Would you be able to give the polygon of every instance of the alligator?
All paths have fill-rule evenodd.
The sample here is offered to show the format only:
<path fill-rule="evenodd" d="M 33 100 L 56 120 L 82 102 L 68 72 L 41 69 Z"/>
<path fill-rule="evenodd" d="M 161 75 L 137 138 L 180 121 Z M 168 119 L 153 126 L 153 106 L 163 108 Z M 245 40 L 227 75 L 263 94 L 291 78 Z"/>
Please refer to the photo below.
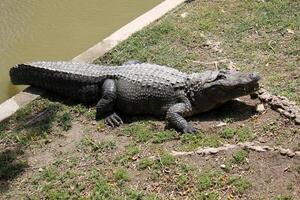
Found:
<path fill-rule="evenodd" d="M 236 71 L 226 70 L 205 71 L 200 73 L 194 73 L 188 74 L 172 68 L 155 64 L 130 62 L 119 66 L 101 66 L 94 64 L 88 64 L 84 63 L 59 61 L 59 62 L 40 61 L 15 65 L 10 71 L 10 77 L 13 84 L 18 84 L 31 85 L 36 87 L 40 87 L 66 97 L 86 103 L 96 103 L 96 120 L 104 118 L 105 123 L 113 127 L 120 126 L 123 122 L 117 113 L 122 113 L 130 115 L 145 115 L 162 116 L 167 120 L 167 125 L 182 133 L 193 133 L 198 131 L 187 122 L 185 118 L 210 110 L 226 102 L 235 98 L 253 93 L 258 90 L 260 77 L 257 73 L 244 73 Z"/>

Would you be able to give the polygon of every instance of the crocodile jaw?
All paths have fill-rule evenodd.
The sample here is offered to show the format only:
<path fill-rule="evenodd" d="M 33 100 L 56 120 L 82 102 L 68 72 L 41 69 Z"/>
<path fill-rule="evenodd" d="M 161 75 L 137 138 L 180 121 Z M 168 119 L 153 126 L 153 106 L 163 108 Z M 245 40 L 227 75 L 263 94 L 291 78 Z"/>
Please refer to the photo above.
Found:
<path fill-rule="evenodd" d="M 232 99 L 251 94 L 259 89 L 259 85 L 258 81 L 260 80 L 260 76 L 256 73 L 247 73 L 227 71 L 220 71 L 218 75 L 212 81 L 204 83 L 204 85 L 196 91 L 194 92 L 195 96 L 194 100 L 195 104 L 201 104 L 202 101 L 211 102 L 208 104 L 218 104 L 223 103 Z"/>

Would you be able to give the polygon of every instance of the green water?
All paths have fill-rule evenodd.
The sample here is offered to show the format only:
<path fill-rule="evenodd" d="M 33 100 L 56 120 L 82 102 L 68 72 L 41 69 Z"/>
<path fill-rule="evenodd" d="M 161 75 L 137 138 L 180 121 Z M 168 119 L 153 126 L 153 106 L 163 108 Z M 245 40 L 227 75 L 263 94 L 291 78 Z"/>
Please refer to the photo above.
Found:
<path fill-rule="evenodd" d="M 10 84 L 8 73 L 10 67 L 14 66 L 15 64 L 20 63 L 37 60 L 67 60 L 71 59 L 103 39 L 119 28 L 153 7 L 163 0 L 50 0 L 0 0 L 0 67 L 1 71 L 0 76 L 0 103 L 20 91 L 25 87 L 14 86 Z"/>

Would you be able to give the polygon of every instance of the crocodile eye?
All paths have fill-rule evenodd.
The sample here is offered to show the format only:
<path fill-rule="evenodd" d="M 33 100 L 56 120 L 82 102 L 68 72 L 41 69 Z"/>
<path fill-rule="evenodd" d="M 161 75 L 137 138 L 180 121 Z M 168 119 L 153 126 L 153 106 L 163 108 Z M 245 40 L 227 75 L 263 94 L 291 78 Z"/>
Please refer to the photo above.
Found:
<path fill-rule="evenodd" d="M 225 79 L 226 79 L 226 76 L 222 74 L 218 74 L 218 77 L 217 75 L 216 80 Z"/>

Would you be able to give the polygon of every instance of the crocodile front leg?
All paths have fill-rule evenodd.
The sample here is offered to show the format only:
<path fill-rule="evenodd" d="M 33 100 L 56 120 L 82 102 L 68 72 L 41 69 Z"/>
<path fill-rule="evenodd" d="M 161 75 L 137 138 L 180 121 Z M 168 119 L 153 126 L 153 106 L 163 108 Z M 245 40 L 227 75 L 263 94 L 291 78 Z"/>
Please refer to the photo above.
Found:
<path fill-rule="evenodd" d="M 116 90 L 116 86 L 115 81 L 111 79 L 106 79 L 108 80 L 105 80 L 102 86 L 102 96 L 96 106 L 96 119 L 105 118 L 105 123 L 113 127 L 121 125 L 123 122 L 121 118 L 115 113 L 113 112 L 114 106 L 116 102 L 117 97 Z"/>
<path fill-rule="evenodd" d="M 166 115 L 166 119 L 169 125 L 176 130 L 181 132 L 184 133 L 193 133 L 197 132 L 197 129 L 193 128 L 183 117 L 184 116 L 191 112 L 191 104 L 189 100 L 185 97 L 183 98 L 183 102 L 177 103 L 171 106 L 168 110 Z"/>

